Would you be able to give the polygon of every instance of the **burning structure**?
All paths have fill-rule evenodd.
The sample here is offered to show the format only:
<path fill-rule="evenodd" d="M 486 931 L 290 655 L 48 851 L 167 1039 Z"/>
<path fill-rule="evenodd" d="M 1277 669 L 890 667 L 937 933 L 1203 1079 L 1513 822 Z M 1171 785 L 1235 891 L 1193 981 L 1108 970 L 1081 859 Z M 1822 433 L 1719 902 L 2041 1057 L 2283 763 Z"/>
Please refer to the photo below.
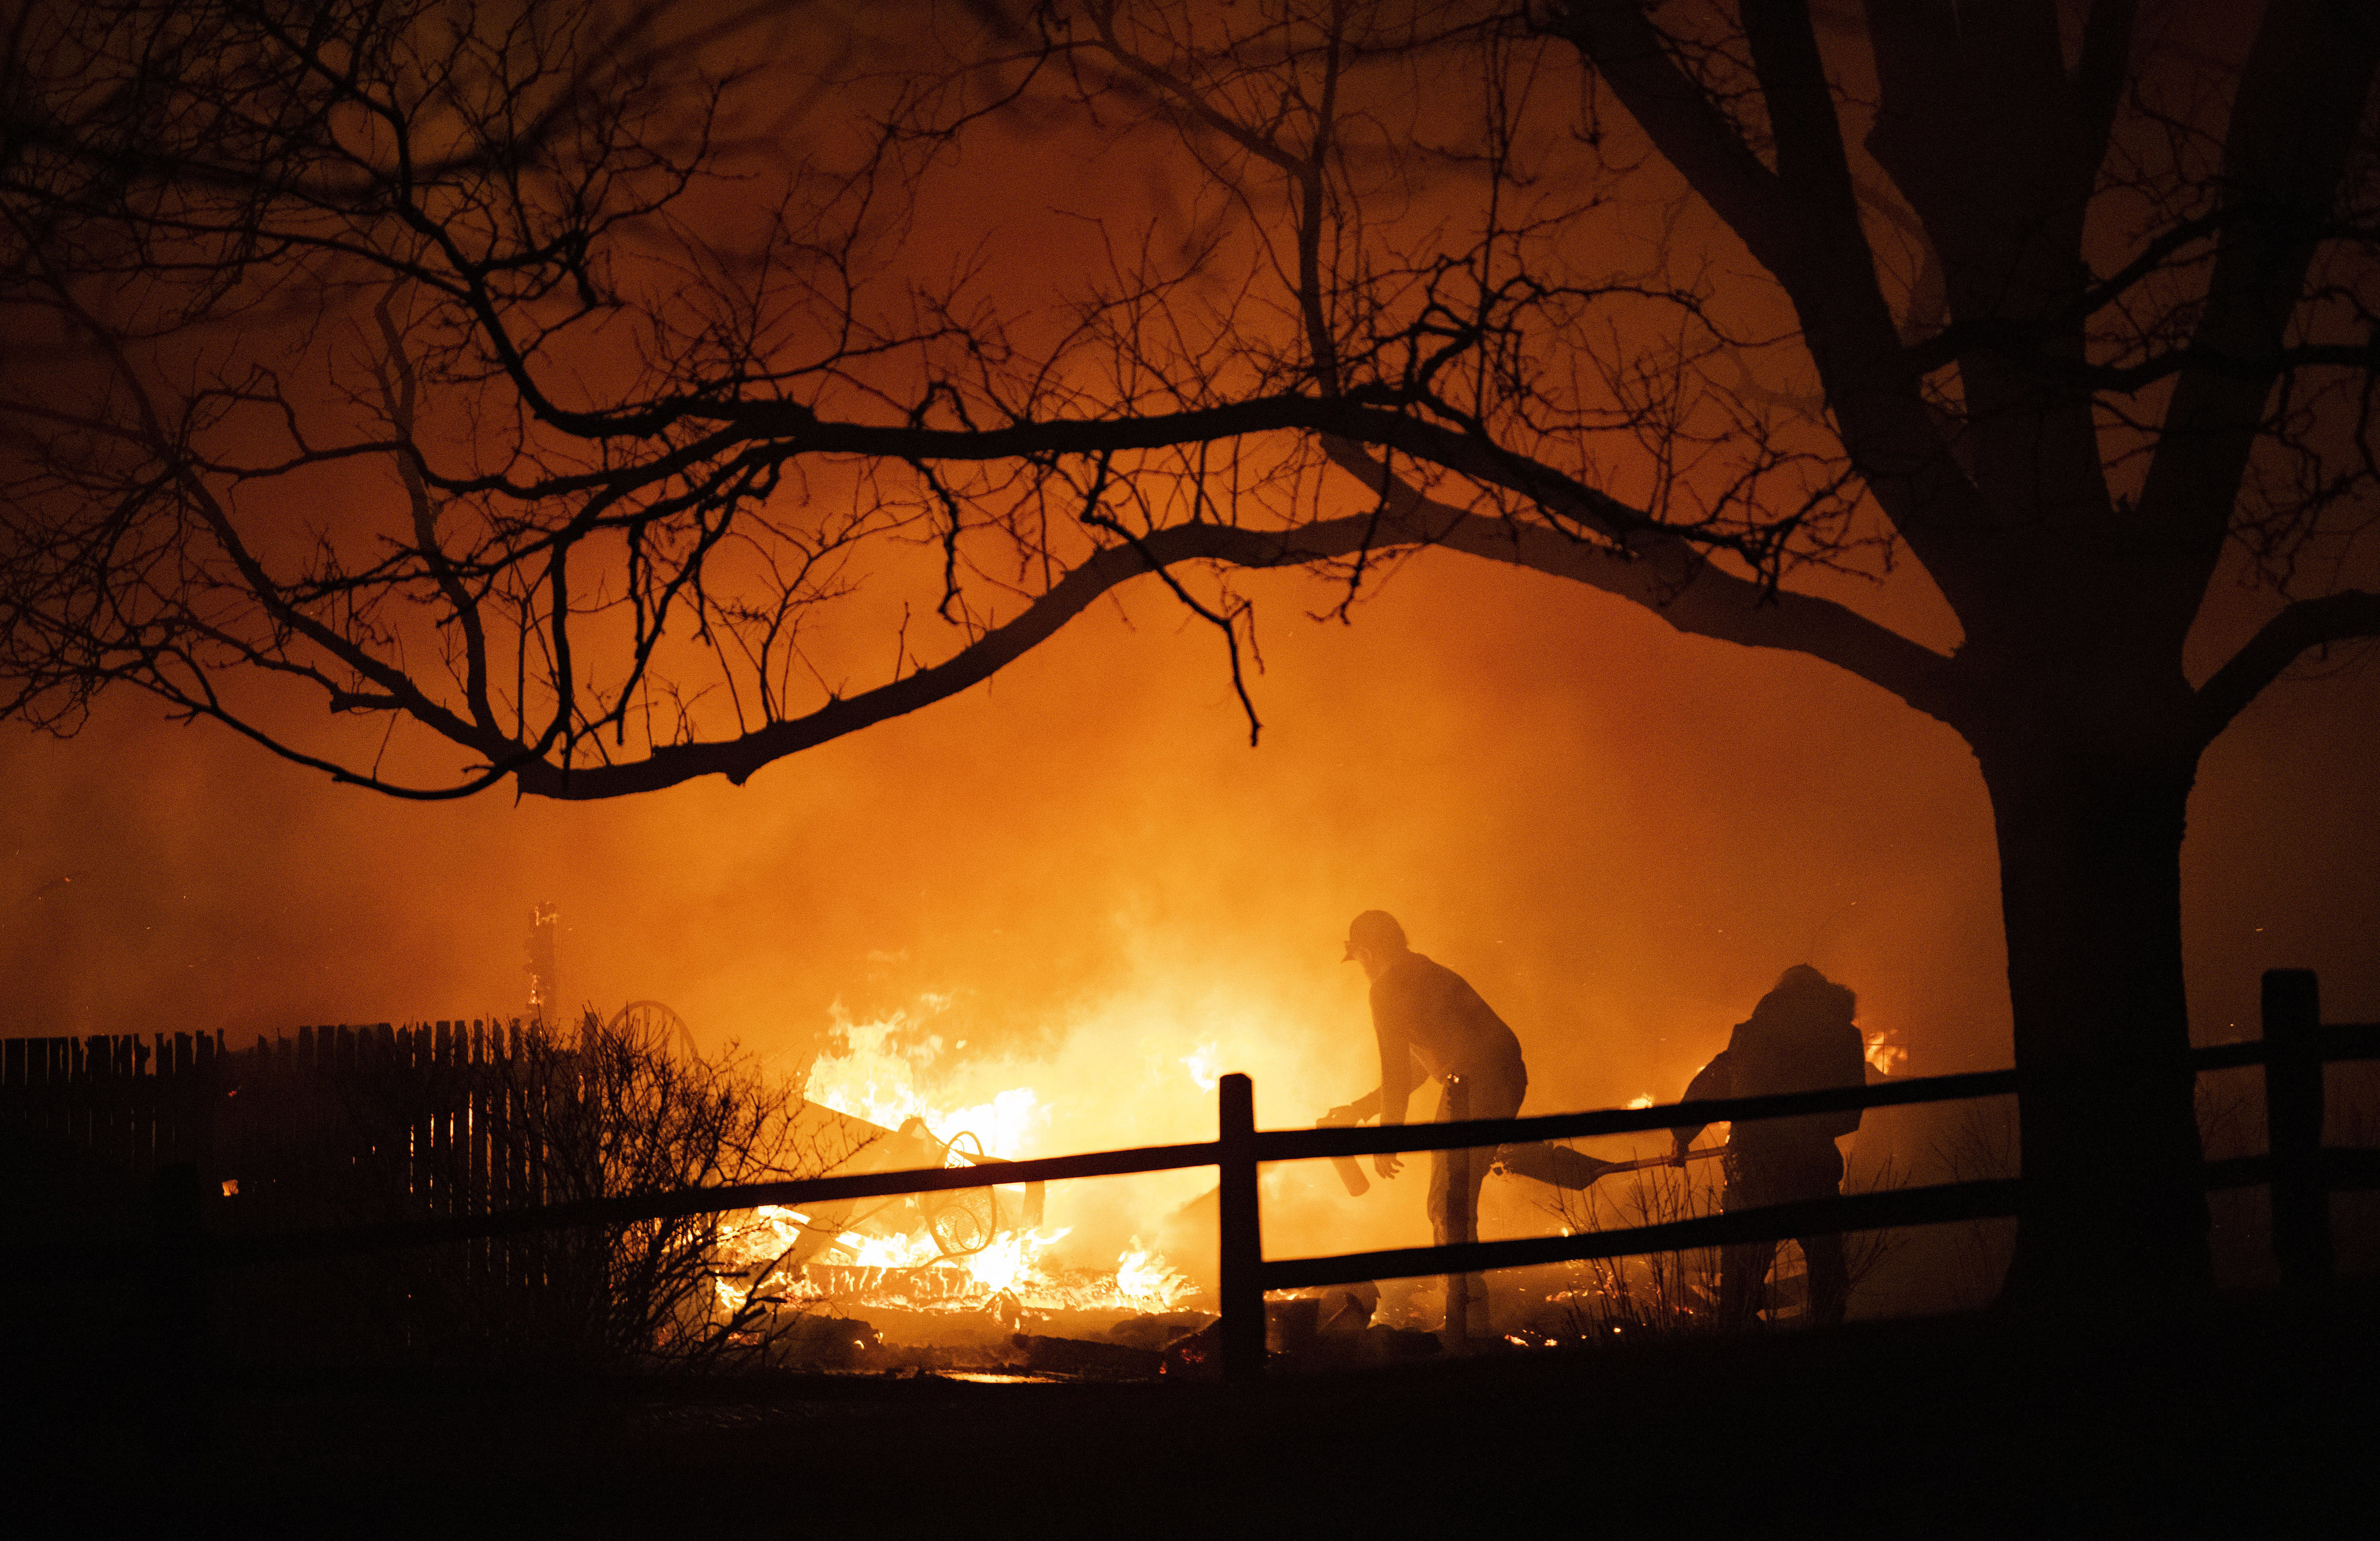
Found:
<path fill-rule="evenodd" d="M 552 903 L 540 903 L 533 907 L 531 926 L 523 944 L 528 960 L 522 967 L 528 977 L 527 1001 L 529 1018 L 538 1021 L 558 1020 L 559 994 L 556 935 L 559 923 L 558 910 Z"/>
<path fill-rule="evenodd" d="M 974 1107 L 938 1108 L 918 1093 L 908 1062 L 887 1050 L 881 1025 L 846 1025 L 844 1052 L 821 1056 L 812 1064 L 794 1122 L 795 1143 L 820 1155 L 820 1175 L 978 1165 L 990 1180 L 984 1188 L 816 1205 L 798 1210 L 772 1205 L 726 1218 L 721 1231 L 718 1303 L 724 1312 L 865 1314 L 870 1330 L 899 1346 L 952 1349 L 999 1347 L 1028 1328 L 1106 1336 L 1122 1323 L 1160 1316 L 1183 1328 L 1203 1320 L 1201 1286 L 1135 1236 L 1106 1268 L 1053 1254 L 1071 1228 L 1048 1224 L 1043 1184 L 1001 1184 L 994 1169 L 1009 1159 L 1039 1111 L 1031 1087 L 1010 1088 Z"/>

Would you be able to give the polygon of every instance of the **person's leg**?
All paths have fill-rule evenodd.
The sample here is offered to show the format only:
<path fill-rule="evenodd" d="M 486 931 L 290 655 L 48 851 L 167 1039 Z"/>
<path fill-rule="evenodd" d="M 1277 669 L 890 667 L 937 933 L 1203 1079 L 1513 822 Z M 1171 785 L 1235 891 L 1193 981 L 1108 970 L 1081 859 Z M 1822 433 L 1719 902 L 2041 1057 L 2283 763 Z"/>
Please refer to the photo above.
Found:
<path fill-rule="evenodd" d="M 1427 1211 L 1431 1224 L 1434 1245 L 1445 1245 L 1452 1239 L 1457 1219 L 1451 1201 L 1451 1189 L 1455 1165 L 1450 1159 L 1453 1153 L 1443 1150 L 1429 1151 L 1428 1186 L 1427 1199 Z M 1449 1087 L 1442 1093 L 1435 1122 L 1450 1122 L 1454 1116 L 1451 1110 L 1457 1097 L 1453 1088 Z"/>
<path fill-rule="evenodd" d="M 1732 1329 L 1752 1326 L 1766 1304 L 1766 1281 L 1777 1250 L 1774 1242 L 1746 1242 L 1722 1247 L 1719 1317 L 1721 1325 Z M 1733 1149 L 1726 1159 L 1726 1182 L 1722 1195 L 1722 1211 L 1756 1207 L 1775 1200 L 1764 1195 L 1763 1170 L 1757 1161 Z"/>
<path fill-rule="evenodd" d="M 1808 1320 L 1814 1325 L 1831 1326 L 1842 1321 L 1846 1310 L 1849 1287 L 1843 1238 L 1839 1232 L 1799 1239 L 1804 1256 L 1808 1295 Z"/>
<path fill-rule="evenodd" d="M 1495 1067 L 1463 1079 L 1464 1110 L 1456 1116 L 1477 1120 L 1517 1118 L 1526 1093 L 1526 1070 L 1517 1063 Z M 1462 1240 L 1478 1240 L 1477 1219 L 1484 1183 L 1495 1162 L 1496 1151 L 1484 1147 L 1451 1153 L 1462 1166 L 1465 1190 L 1463 1214 L 1465 1223 Z M 1475 1341 L 1496 1336 L 1487 1277 L 1480 1273 L 1463 1276 L 1463 1295 L 1467 1305 L 1466 1334 Z"/>
<path fill-rule="evenodd" d="M 1834 1325 L 1844 1319 L 1849 1290 L 1844 1239 L 1840 1232 L 1802 1239 L 1808 1293 L 1808 1320 L 1815 1325 Z M 1815 1200 L 1838 1195 L 1844 1169 L 1839 1148 L 1831 1139 L 1815 1138 L 1800 1155 L 1791 1197 Z"/>
<path fill-rule="evenodd" d="M 1774 1242 L 1734 1244 L 1722 1249 L 1719 1321 L 1725 1326 L 1733 1329 L 1752 1326 L 1766 1304 L 1766 1280 L 1774 1258 Z"/>
<path fill-rule="evenodd" d="M 1450 1240 L 1465 1243 L 1478 1240 L 1477 1219 L 1481 1194 L 1490 1164 L 1491 1152 L 1481 1148 L 1448 1152 L 1453 1170 L 1449 1178 L 1450 1202 L 1460 1199 L 1456 1223 L 1449 1225 Z M 1486 1275 L 1469 1272 L 1450 1280 L 1450 1321 L 1459 1301 L 1465 1338 L 1475 1342 L 1494 1337 Z"/>
<path fill-rule="evenodd" d="M 1435 1246 L 1473 1239 L 1469 1218 L 1476 1211 L 1465 1201 L 1472 1189 L 1461 1180 L 1468 1153 L 1438 1149 L 1430 1152 L 1429 1184 L 1427 1205 Z M 1443 1341 L 1450 1350 L 1459 1350 L 1463 1342 L 1468 1317 L 1468 1278 L 1451 1274 L 1444 1277 Z M 1435 1122 L 1451 1122 L 1463 1116 L 1459 1109 L 1464 1098 L 1462 1089 L 1450 1083 L 1442 1093 Z"/>

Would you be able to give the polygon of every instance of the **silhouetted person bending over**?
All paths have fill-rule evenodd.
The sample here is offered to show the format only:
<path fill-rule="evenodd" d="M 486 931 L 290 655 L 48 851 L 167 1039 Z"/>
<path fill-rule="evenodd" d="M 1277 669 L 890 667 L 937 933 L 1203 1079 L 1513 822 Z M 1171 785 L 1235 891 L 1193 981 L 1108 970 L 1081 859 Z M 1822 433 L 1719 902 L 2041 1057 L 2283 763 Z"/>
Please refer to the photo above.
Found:
<path fill-rule="evenodd" d="M 1465 1119 L 1496 1119 L 1517 1115 L 1528 1078 L 1517 1037 L 1471 986 L 1451 970 L 1410 949 L 1401 925 L 1384 911 L 1359 914 L 1350 925 L 1343 957 L 1360 965 L 1370 982 L 1370 1005 L 1379 1052 L 1380 1084 L 1374 1092 L 1332 1112 L 1333 1119 L 1378 1117 L 1383 1125 L 1403 1123 L 1411 1094 L 1421 1079 L 1461 1080 L 1466 1095 Z M 1436 1244 L 1474 1240 L 1477 1199 L 1492 1159 L 1488 1151 L 1432 1152 L 1427 1207 Z M 1468 1297 L 1475 1313 L 1471 1320 L 1448 1322 L 1454 1332 L 1484 1330 L 1485 1292 L 1475 1286 L 1465 1292 L 1450 1289 L 1450 1298 Z M 1377 1155 L 1376 1169 L 1383 1178 L 1395 1177 L 1402 1163 L 1396 1154 Z M 1438 1121 L 1452 1120 L 1451 1089 L 1440 1099 Z"/>
<path fill-rule="evenodd" d="M 1682 1100 L 1770 1095 L 1865 1084 L 1864 1042 L 1853 1021 L 1856 1003 L 1853 992 L 1805 965 L 1789 968 L 1746 1022 L 1735 1025 L 1728 1048 L 1694 1076 Z M 1862 1113 L 1854 1110 L 1734 1122 L 1726 1149 L 1723 1208 L 1730 1210 L 1830 1196 L 1838 1193 L 1844 1170 L 1836 1137 L 1857 1130 Z M 1775 1243 L 1747 1243 L 1727 1246 L 1722 1253 L 1721 1318 L 1730 1325 L 1745 1325 L 1762 1309 Z M 1829 1326 L 1843 1319 L 1849 1287 L 1840 1233 L 1799 1238 L 1806 1263 L 1810 1321 Z M 1686 1149 L 1703 1126 L 1672 1130 L 1675 1160 L 1682 1167 Z"/>

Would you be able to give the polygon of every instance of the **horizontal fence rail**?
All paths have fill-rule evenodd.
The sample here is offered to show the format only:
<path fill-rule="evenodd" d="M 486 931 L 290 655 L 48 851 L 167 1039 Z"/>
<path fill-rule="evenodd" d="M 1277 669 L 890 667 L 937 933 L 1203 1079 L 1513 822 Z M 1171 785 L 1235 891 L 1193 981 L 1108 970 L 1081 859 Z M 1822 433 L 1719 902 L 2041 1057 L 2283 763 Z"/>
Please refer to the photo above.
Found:
<path fill-rule="evenodd" d="M 1842 1195 L 1661 1222 L 1622 1230 L 1387 1250 L 1262 1263 L 1263 1290 L 1281 1291 L 1446 1273 L 1468 1273 L 1569 1261 L 1714 1247 L 1730 1244 L 2014 1215 L 2023 1188 L 2020 1179 L 1999 1179 Z"/>
<path fill-rule="evenodd" d="M 217 1256 L 226 1265 L 360 1252 L 589 1225 L 617 1224 L 779 1206 L 1152 1172 L 1222 1164 L 1223 1142 L 1212 1141 L 1038 1158 L 978 1167 L 913 1169 L 630 1195 L 419 1221 L 222 1238 Z M 1868 1086 L 1500 1120 L 1416 1122 L 1381 1127 L 1253 1131 L 1255 1161 L 1272 1162 L 1363 1154 L 1412 1153 L 1631 1133 L 1688 1125 L 2010 1094 L 2017 1089 L 2016 1072 L 1996 1071 L 1886 1082 Z M 1745 1209 L 1726 1217 L 1731 1220 L 1768 1212 Z M 1420 1275 L 1448 1271 L 1441 1267 L 1407 1270 Z M 1364 1278 L 1401 1277 L 1390 1271 Z"/>
<path fill-rule="evenodd" d="M 1666 1130 L 1718 1122 L 1743 1122 L 1818 1112 L 1973 1098 L 2017 1093 L 2020 1073 L 2003 1070 L 1881 1082 L 1869 1086 L 1519 1118 L 1348 1127 L 1262 1131 L 1257 1135 L 1258 1159 L 1269 1161 L 1492 1147 Z"/>
<path fill-rule="evenodd" d="M 1378 1280 L 1493 1269 L 2018 1215 L 2025 1203 L 2022 1177 L 1849 1195 L 1609 1231 L 1287 1259 L 1262 1257 L 1256 1175 L 1259 1163 L 1496 1147 L 2022 1094 L 2030 1084 L 2120 1075 L 2139 1066 L 2103 1061 L 2051 1072 L 2002 1070 L 1876 1082 L 1868 1086 L 1522 1118 L 1259 1131 L 1253 1126 L 1253 1088 L 1246 1075 L 1223 1075 L 1217 1140 L 953 1167 L 907 1169 L 529 1205 L 374 1225 L 327 1226 L 259 1234 L 192 1236 L 194 1261 L 233 1268 L 783 1206 L 999 1187 L 1212 1166 L 1220 1169 L 1221 1353 L 1227 1377 L 1262 1374 L 1265 1292 Z M 2274 970 L 2265 977 L 2265 1038 L 2191 1050 L 2184 1061 L 2192 1073 L 2265 1067 L 2268 1153 L 2204 1163 L 2204 1187 L 2273 1186 L 2276 1249 L 2287 1282 L 2326 1275 L 2332 1262 L 2325 1200 L 2329 1191 L 2380 1188 L 2380 1150 L 2321 1147 L 2324 1062 L 2380 1059 L 2380 1024 L 2321 1025 L 2312 974 Z M 50 1107 L 22 1093 L 54 1090 L 75 1079 L 138 1074 L 134 1056 L 96 1048 L 88 1054 L 49 1047 L 73 1040 L 9 1040 L 0 1102 Z M 159 1050 L 159 1071 L 187 1075 L 236 1062 L 237 1055 Z M 423 1063 L 471 1062 L 459 1023 L 452 1044 L 442 1022 L 435 1040 L 421 1038 Z"/>
<path fill-rule="evenodd" d="M 1220 1164 L 1221 1145 L 1209 1141 L 1030 1159 L 981 1167 L 911 1169 L 633 1195 L 423 1221 L 224 1239 L 221 1259 L 230 1264 L 514 1234 L 540 1229 L 621 1223 L 780 1206 L 1145 1173 Z M 1255 1159 L 1266 1163 L 1356 1155 L 1403 1154 L 1641 1133 L 1689 1126 L 2019 1094 L 2022 1076 L 2012 1069 L 1885 1081 L 1864 1086 L 1505 1119 L 1255 1131 Z M 1898 1190 L 1946 1207 L 1945 1220 L 2012 1215 L 2020 1179 Z M 1791 1206 L 1733 1211 L 1724 1217 L 1723 1241 L 1762 1240 L 1878 1227 L 1866 1221 L 1759 1234 L 1758 1217 L 1803 1209 Z M 2380 1059 L 2380 1024 L 2325 1027 L 2326 1059 Z M 2209 1189 L 2252 1185 L 2269 1181 L 2270 1157 L 2253 1156 L 2207 1163 Z M 2194 1071 L 2262 1065 L 2269 1046 L 2253 1041 L 2192 1050 Z M 2343 1186 L 2359 1186 L 2380 1152 L 2326 1151 Z M 1445 1266 L 1267 1286 L 1275 1289 L 1451 1271 Z M 1534 1240 L 1593 1244 L 1662 1227 Z M 1666 1245 L 1578 1254 L 1579 1257 L 1674 1249 Z M 1345 1256 L 1402 1258 L 1431 1248 Z M 1978 1203 L 2008 1205 L 1997 1210 L 1973 1210 Z M 1844 1195 L 1841 1204 L 1878 1195 Z M 1472 1248 L 1519 1244 L 1472 1243 Z"/>
<path fill-rule="evenodd" d="M 226 1267 L 520 1234 L 543 1230 L 623 1224 L 778 1206 L 792 1207 L 844 1199 L 973 1190 L 1079 1178 L 1133 1174 L 1219 1164 L 1216 1141 L 1125 1149 L 952 1168 L 912 1169 L 686 1189 L 647 1195 L 626 1195 L 436 1219 L 221 1238 L 215 1255 Z"/>

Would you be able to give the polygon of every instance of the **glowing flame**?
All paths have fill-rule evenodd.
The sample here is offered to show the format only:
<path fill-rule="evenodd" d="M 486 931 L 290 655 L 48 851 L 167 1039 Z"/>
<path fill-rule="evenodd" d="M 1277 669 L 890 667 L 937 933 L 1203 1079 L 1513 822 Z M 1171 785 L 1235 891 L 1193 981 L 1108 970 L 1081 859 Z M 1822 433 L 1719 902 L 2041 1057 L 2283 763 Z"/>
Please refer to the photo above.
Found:
<path fill-rule="evenodd" d="M 1641 1094 L 1625 1104 L 1628 1109 L 1637 1109 L 1649 1108 L 1655 1105 L 1655 1098 L 1649 1094 Z"/>
<path fill-rule="evenodd" d="M 837 1245 L 854 1266 L 865 1268 L 899 1268 L 932 1264 L 941 1254 L 930 1236 L 921 1232 L 913 1235 L 872 1236 L 846 1233 L 839 1238 Z"/>
<path fill-rule="evenodd" d="M 764 1276 L 759 1270 L 769 1269 L 797 1244 L 808 1217 L 799 1212 L 781 1206 L 762 1206 L 743 1218 L 724 1220 L 720 1229 L 717 1256 L 723 1268 L 745 1273 L 744 1279 L 715 1275 L 713 1287 L 721 1304 L 731 1313 L 739 1309 L 766 1284 L 773 1294 L 784 1292 L 786 1280 Z"/>
<path fill-rule="evenodd" d="M 1865 1057 L 1869 1064 L 1879 1074 L 1893 1074 L 1908 1056 L 1905 1048 L 1890 1040 L 1891 1035 L 1887 1030 L 1876 1030 L 1865 1036 Z"/>
<path fill-rule="evenodd" d="M 1128 1250 L 1121 1256 L 1115 1278 L 1116 1292 L 1136 1308 L 1149 1313 L 1176 1310 L 1196 1289 L 1191 1280 L 1169 1266 L 1162 1255 L 1152 1248 L 1145 1248 L 1138 1235 L 1133 1237 Z"/>
<path fill-rule="evenodd" d="M 1020 1152 L 1034 1126 L 1048 1120 L 1030 1086 L 998 1092 L 989 1102 L 947 1109 L 931 1100 L 917 1087 L 912 1058 L 890 1052 L 886 1041 L 908 1022 L 898 1011 L 882 1022 L 855 1025 L 838 1012 L 836 1025 L 845 1045 L 843 1054 L 820 1054 L 811 1066 L 803 1095 L 813 1103 L 888 1129 L 897 1129 L 913 1117 L 921 1120 L 939 1141 L 960 1143 L 989 1155 L 1013 1157 Z M 941 1038 L 928 1036 L 913 1056 L 929 1064 L 942 1051 Z M 954 1155 L 949 1164 L 962 1164 Z"/>
<path fill-rule="evenodd" d="M 983 1249 L 958 1259 L 975 1284 L 988 1294 L 1005 1292 L 1021 1297 L 1040 1292 L 1035 1288 L 1053 1283 L 1038 1266 L 1039 1256 L 1070 1231 L 1067 1227 L 1050 1231 L 1003 1232 Z"/>
<path fill-rule="evenodd" d="M 1070 1230 L 1024 1227 L 1007 1196 L 993 1206 L 999 1228 L 970 1250 L 954 1250 L 949 1235 L 898 1201 L 838 1221 L 855 1228 L 824 1236 L 803 1212 L 765 1206 L 722 1225 L 719 1257 L 735 1275 L 715 1286 L 719 1304 L 732 1313 L 758 1303 L 992 1311 L 1003 1320 L 1020 1312 L 1086 1309 L 1156 1313 L 1183 1309 L 1199 1288 L 1135 1235 L 1111 1273 L 1051 1266 L 1044 1256 Z M 1028 1086 L 1013 1087 L 968 1106 L 947 1106 L 934 1095 L 933 1072 L 945 1040 L 918 1029 L 942 1004 L 931 1001 L 921 1019 L 896 1013 L 885 1021 L 856 1025 L 837 1012 L 840 1050 L 814 1061 L 804 1090 L 808 1101 L 883 1129 L 903 1129 L 916 1120 L 945 1151 L 944 1163 L 959 1167 L 973 1154 L 1012 1158 L 1027 1153 L 1050 1113 Z M 1204 1089 L 1214 1087 L 1219 1057 L 1213 1043 L 1176 1061 Z M 798 1252 L 802 1264 L 771 1268 Z"/>

